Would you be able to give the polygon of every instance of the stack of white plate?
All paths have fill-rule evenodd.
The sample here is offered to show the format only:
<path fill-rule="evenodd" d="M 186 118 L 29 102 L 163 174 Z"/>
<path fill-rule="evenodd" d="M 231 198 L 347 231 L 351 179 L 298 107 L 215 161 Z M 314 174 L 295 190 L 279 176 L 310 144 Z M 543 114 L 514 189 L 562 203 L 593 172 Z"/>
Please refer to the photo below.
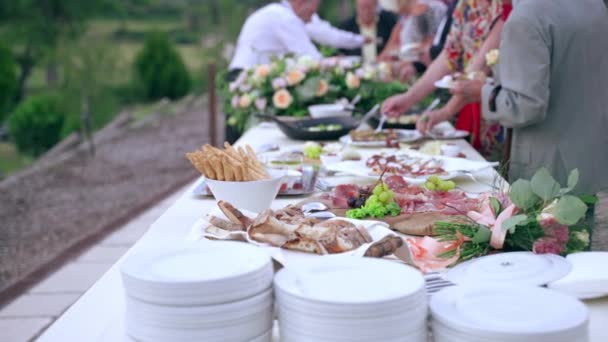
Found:
<path fill-rule="evenodd" d="M 566 276 L 571 271 L 572 267 L 569 261 L 559 255 L 549 254 L 535 254 L 531 252 L 512 252 L 508 253 L 502 253 L 476 258 L 458 265 L 452 269 L 447 274 L 447 279 L 451 282 L 460 285 L 504 285 L 502 284 L 529 286 L 539 286 L 548 284 Z"/>
<path fill-rule="evenodd" d="M 457 286 L 444 289 L 433 296 L 430 302 L 432 332 L 435 342 L 483 342 L 487 341 L 500 342 L 588 342 L 588 312 L 586 306 L 578 300 L 551 290 L 538 287 L 517 287 L 496 285 L 481 287 Z"/>
<path fill-rule="evenodd" d="M 341 257 L 323 257 L 314 262 L 289 269 L 282 269 L 275 277 L 275 294 L 277 302 L 281 341 L 288 342 L 330 342 L 348 341 L 427 342 L 427 314 L 428 308 L 423 278 L 420 272 L 406 265 L 390 261 L 367 258 Z"/>
<path fill-rule="evenodd" d="M 572 272 L 565 277 L 549 284 L 549 288 L 574 296 L 580 299 L 588 299 L 608 296 L 608 266 L 608 252 L 581 252 L 579 253 L 571 254 L 567 256 L 567 260 L 572 264 Z"/>
<path fill-rule="evenodd" d="M 157 252 L 137 254 L 130 257 L 123 263 L 121 271 L 126 294 L 126 326 L 127 334 L 139 341 L 232 341 L 236 342 L 257 341 L 270 341 L 271 337 L 273 301 L 272 286 L 273 269 L 270 257 L 262 250 L 254 246 L 243 243 L 214 241 L 193 246 Z"/>

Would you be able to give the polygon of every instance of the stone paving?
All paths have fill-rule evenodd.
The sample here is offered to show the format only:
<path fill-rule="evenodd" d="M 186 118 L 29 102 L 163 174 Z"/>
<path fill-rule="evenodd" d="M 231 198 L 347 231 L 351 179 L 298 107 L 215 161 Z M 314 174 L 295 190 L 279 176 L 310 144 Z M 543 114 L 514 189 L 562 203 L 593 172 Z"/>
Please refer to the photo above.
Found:
<path fill-rule="evenodd" d="M 83 294 L 146 232 L 149 227 L 170 205 L 174 203 L 185 189 L 181 189 L 155 206 L 149 209 L 84 252 L 79 256 L 51 274 L 24 294 L 0 309 L 0 342 L 21 342 L 32 341 L 38 336 Z"/>

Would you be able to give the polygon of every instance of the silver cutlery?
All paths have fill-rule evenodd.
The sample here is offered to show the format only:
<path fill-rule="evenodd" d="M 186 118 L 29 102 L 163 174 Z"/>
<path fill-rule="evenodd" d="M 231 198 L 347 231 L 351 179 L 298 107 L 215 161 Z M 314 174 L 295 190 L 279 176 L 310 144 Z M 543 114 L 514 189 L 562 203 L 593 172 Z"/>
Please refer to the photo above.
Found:
<path fill-rule="evenodd" d="M 380 133 L 382 130 L 385 123 L 387 119 L 387 116 L 385 114 L 381 114 L 380 120 L 378 125 L 375 131 L 375 133 Z"/>
<path fill-rule="evenodd" d="M 440 103 L 440 99 L 438 98 L 432 101 L 432 102 L 422 113 L 422 117 L 427 113 L 435 109 Z M 434 140 L 437 140 L 437 137 L 433 134 L 429 131 L 427 131 L 426 135 L 430 137 Z"/>
<path fill-rule="evenodd" d="M 366 122 L 378 112 L 380 105 L 378 104 L 376 104 L 370 111 L 363 116 L 359 125 L 356 129 L 356 130 L 360 130 L 364 129 Z"/>

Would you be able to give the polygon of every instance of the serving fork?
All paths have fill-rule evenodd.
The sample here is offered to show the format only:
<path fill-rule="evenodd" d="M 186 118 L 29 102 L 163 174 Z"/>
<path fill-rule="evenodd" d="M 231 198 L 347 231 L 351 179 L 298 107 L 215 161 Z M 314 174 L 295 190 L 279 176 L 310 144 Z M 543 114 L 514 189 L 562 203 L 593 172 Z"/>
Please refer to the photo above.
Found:
<path fill-rule="evenodd" d="M 446 287 L 454 286 L 455 284 L 445 279 L 443 274 L 438 272 L 431 272 L 424 275 L 425 281 L 425 286 L 428 297 Z"/>

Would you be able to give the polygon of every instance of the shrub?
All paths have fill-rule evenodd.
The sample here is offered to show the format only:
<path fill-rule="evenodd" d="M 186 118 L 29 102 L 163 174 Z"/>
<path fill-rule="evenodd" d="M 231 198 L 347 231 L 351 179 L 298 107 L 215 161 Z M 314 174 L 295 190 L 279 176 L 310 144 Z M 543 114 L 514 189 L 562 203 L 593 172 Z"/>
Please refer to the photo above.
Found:
<path fill-rule="evenodd" d="M 62 129 L 64 120 L 64 115 L 59 97 L 52 95 L 39 95 L 27 99 L 19 105 L 10 117 L 8 121 L 8 125 L 10 134 L 20 152 L 34 156 L 38 156 L 54 146 L 60 139 Z"/>
<path fill-rule="evenodd" d="M 181 57 L 176 49 L 170 43 L 167 35 L 160 33 L 153 33 L 147 39 L 142 49 L 137 55 L 134 62 L 134 67 L 135 81 L 142 91 L 146 99 L 153 100 L 159 99 L 165 97 L 172 99 L 177 99 L 187 94 L 191 88 L 191 80 Z"/>
<path fill-rule="evenodd" d="M 17 85 L 16 63 L 10 50 L 0 42 L 0 126 L 11 109 L 14 103 L 15 92 L 17 89 L 18 83 Z"/>

